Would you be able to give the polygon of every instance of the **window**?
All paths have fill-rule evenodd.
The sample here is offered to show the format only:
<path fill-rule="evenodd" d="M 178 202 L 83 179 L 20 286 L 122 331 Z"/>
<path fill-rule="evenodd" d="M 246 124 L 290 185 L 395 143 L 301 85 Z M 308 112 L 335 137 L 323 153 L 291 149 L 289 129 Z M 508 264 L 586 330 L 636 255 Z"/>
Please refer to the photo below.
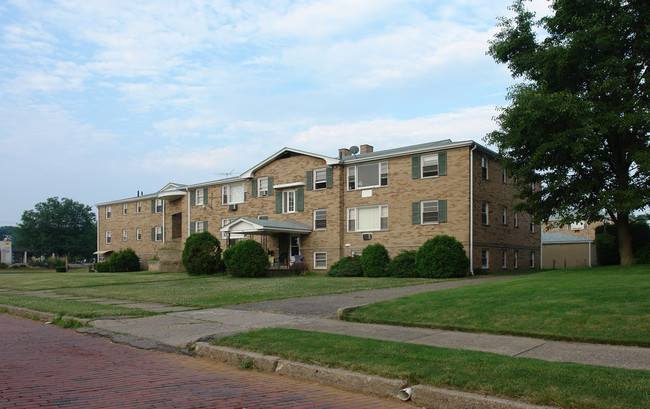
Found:
<path fill-rule="evenodd" d="M 296 213 L 296 191 L 294 190 L 282 191 L 282 213 Z"/>
<path fill-rule="evenodd" d="M 482 269 L 488 269 L 489 267 L 489 251 L 486 249 L 482 249 L 481 253 L 481 257 Z"/>
<path fill-rule="evenodd" d="M 327 267 L 327 253 L 325 252 L 314 252 L 314 269 L 326 269 Z"/>
<path fill-rule="evenodd" d="M 204 221 L 198 221 L 194 222 L 194 232 L 196 233 L 200 233 L 204 231 L 205 231 L 205 226 L 206 222 Z"/>
<path fill-rule="evenodd" d="M 535 231 L 535 226 L 531 215 L 530 228 L 530 233 L 534 233 Z"/>
<path fill-rule="evenodd" d="M 264 197 L 268 196 L 269 192 L 269 179 L 268 177 L 264 177 L 257 180 L 257 193 L 258 197 Z"/>
<path fill-rule="evenodd" d="M 154 199 L 156 200 L 152 200 L 152 213 L 162 213 L 163 209 L 163 200 L 161 199 Z"/>
<path fill-rule="evenodd" d="M 158 242 L 163 240 L 163 231 L 162 226 L 156 226 L 158 227 L 153 228 L 153 239 Z"/>
<path fill-rule="evenodd" d="M 258 220 L 268 220 L 268 215 L 266 214 L 261 214 L 257 216 Z"/>
<path fill-rule="evenodd" d="M 327 210 L 325 209 L 321 209 L 319 210 L 315 210 L 314 213 L 314 230 L 324 230 L 326 229 L 327 215 Z"/>
<path fill-rule="evenodd" d="M 352 208 L 348 208 L 348 232 L 375 231 L 384 230 L 388 230 L 388 205 L 379 205 L 377 206 L 371 206 Z"/>
<path fill-rule="evenodd" d="M 535 252 L 533 251 L 531 251 L 530 256 L 530 268 L 535 268 Z"/>
<path fill-rule="evenodd" d="M 488 225 L 489 223 L 489 216 L 488 212 L 489 208 L 488 203 L 487 201 L 483 201 L 482 204 L 482 224 L 484 225 Z"/>
<path fill-rule="evenodd" d="M 123 215 L 127 215 L 127 209 L 128 205 L 127 204 L 123 204 Z"/>
<path fill-rule="evenodd" d="M 222 186 L 222 204 L 225 205 L 241 203 L 244 203 L 246 199 L 246 192 L 245 183 L 240 184 L 226 185 Z"/>
<path fill-rule="evenodd" d="M 502 181 L 505 185 L 507 182 L 507 172 L 505 168 L 502 168 Z"/>
<path fill-rule="evenodd" d="M 127 241 L 127 230 L 123 230 L 122 240 L 125 241 Z"/>
<path fill-rule="evenodd" d="M 136 231 L 136 240 L 140 241 L 142 238 L 142 232 L 140 228 L 139 227 Z"/>
<path fill-rule="evenodd" d="M 502 209 L 502 223 L 504 226 L 507 225 L 507 207 L 504 206 Z"/>
<path fill-rule="evenodd" d="M 518 268 L 518 250 L 514 250 L 513 259 L 513 268 L 516 269 Z"/>
<path fill-rule="evenodd" d="M 438 200 L 432 201 L 425 201 L 421 202 L 421 210 L 422 214 L 421 216 L 422 224 L 433 224 L 439 222 L 439 209 Z"/>
<path fill-rule="evenodd" d="M 381 162 L 379 163 L 375 163 L 352 166 L 348 167 L 347 171 L 348 183 L 348 190 L 363 189 L 388 185 L 388 169 L 387 162 Z"/>
<path fill-rule="evenodd" d="M 319 189 L 323 189 L 327 188 L 327 169 L 325 168 L 321 168 L 319 169 L 315 169 L 313 174 L 314 176 L 314 184 L 313 186 L 314 190 Z"/>
<path fill-rule="evenodd" d="M 106 231 L 106 237 L 105 235 L 106 244 L 111 244 L 111 231 Z"/>
<path fill-rule="evenodd" d="M 111 217 L 112 211 L 112 207 L 110 206 L 106 206 L 105 213 L 106 219 L 110 219 Z"/>
<path fill-rule="evenodd" d="M 414 202 L 412 204 L 412 224 L 416 225 L 419 224 L 425 225 L 426 224 L 434 224 L 447 222 L 447 200 L 426 200 L 428 201 Z"/>
<path fill-rule="evenodd" d="M 205 204 L 204 191 L 203 189 L 197 189 L 195 192 L 195 204 L 198 205 L 203 205 Z"/>
<path fill-rule="evenodd" d="M 518 225 L 518 214 L 516 213 L 514 213 L 513 220 L 513 224 L 515 228 L 516 228 L 520 227 Z"/>
<path fill-rule="evenodd" d="M 142 202 L 137 202 L 136 207 L 136 213 L 141 213 L 142 209 Z"/>
<path fill-rule="evenodd" d="M 507 269 L 507 250 L 503 250 L 502 253 L 502 267 L 503 269 Z"/>
<path fill-rule="evenodd" d="M 421 161 L 421 177 L 423 178 L 430 177 L 434 177 L 439 175 L 438 168 L 439 168 L 438 163 L 438 154 L 422 156 Z"/>
<path fill-rule="evenodd" d="M 486 156 L 482 156 L 481 159 L 481 174 L 483 179 L 488 179 L 488 160 Z"/>

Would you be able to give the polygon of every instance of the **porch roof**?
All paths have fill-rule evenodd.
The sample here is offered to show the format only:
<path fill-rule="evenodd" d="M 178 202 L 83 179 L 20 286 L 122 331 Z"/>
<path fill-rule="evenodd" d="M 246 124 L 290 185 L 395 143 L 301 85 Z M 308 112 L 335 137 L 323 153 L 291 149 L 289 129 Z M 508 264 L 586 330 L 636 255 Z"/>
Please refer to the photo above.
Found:
<path fill-rule="evenodd" d="M 294 233 L 307 234 L 313 231 L 311 227 L 297 222 L 287 221 L 264 220 L 241 217 L 221 228 L 220 231 L 224 232 L 246 234 L 275 233 Z"/>

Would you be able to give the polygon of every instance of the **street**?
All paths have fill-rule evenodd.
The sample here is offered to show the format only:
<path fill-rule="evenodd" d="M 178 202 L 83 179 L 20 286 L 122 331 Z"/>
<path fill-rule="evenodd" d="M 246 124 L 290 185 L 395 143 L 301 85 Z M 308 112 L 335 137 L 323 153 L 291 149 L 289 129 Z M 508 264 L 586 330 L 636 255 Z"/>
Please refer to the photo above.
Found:
<path fill-rule="evenodd" d="M 154 351 L 146 351 L 112 343 L 106 339 L 88 336 L 40 322 L 0 314 L 0 407 L 7 408 L 243 408 L 414 408 L 397 400 L 370 397 L 298 380 L 249 370 L 242 370 L 211 361 Z"/>

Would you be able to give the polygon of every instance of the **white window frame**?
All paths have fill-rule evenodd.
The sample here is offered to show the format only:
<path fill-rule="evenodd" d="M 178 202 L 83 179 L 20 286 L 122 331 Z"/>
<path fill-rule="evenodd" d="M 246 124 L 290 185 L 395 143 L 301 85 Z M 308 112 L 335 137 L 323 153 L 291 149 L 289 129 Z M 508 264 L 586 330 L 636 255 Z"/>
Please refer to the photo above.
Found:
<path fill-rule="evenodd" d="M 422 225 L 439 224 L 439 200 L 429 200 L 425 201 L 420 201 L 420 220 Z M 430 213 L 435 214 L 435 221 L 425 221 L 425 213 Z M 436 211 L 431 211 L 425 212 L 425 207 L 433 205 L 434 203 Z"/>
<path fill-rule="evenodd" d="M 507 269 L 507 250 L 503 250 L 502 253 L 502 267 L 503 269 Z"/>
<path fill-rule="evenodd" d="M 507 208 L 508 207 L 504 206 L 502 208 L 502 225 L 506 226 L 507 224 Z"/>
<path fill-rule="evenodd" d="M 286 190 L 282 192 L 282 214 L 297 213 L 297 190 Z"/>
<path fill-rule="evenodd" d="M 327 210 L 325 209 L 316 209 L 313 213 L 313 225 L 314 230 L 320 230 L 318 231 L 326 230 L 327 228 Z M 319 221 L 324 221 L 325 225 L 324 227 L 317 227 L 317 222 Z"/>
<path fill-rule="evenodd" d="M 505 168 L 502 168 L 502 182 L 505 184 L 507 184 L 507 172 Z"/>
<path fill-rule="evenodd" d="M 128 238 L 128 233 L 126 229 L 123 230 L 122 241 L 126 242 Z"/>
<path fill-rule="evenodd" d="M 111 231 L 106 231 L 105 236 L 105 243 L 108 244 L 112 244 L 112 235 Z"/>
<path fill-rule="evenodd" d="M 110 219 L 112 214 L 112 207 L 110 206 L 106 206 L 105 211 L 105 217 L 106 219 Z"/>
<path fill-rule="evenodd" d="M 483 179 L 488 180 L 488 160 L 487 156 L 481 156 L 481 175 Z"/>
<path fill-rule="evenodd" d="M 141 241 L 142 239 L 142 232 L 141 228 L 137 228 L 136 231 L 136 239 L 137 241 Z"/>
<path fill-rule="evenodd" d="M 535 225 L 532 219 L 532 215 L 531 217 L 530 226 L 530 233 L 533 234 L 535 233 Z"/>
<path fill-rule="evenodd" d="M 388 231 L 388 205 L 374 205 L 372 206 L 366 206 L 352 207 L 347 209 L 347 232 L 360 232 L 383 231 Z M 379 221 L 379 229 L 360 229 L 358 224 L 359 220 L 359 210 L 363 211 L 365 209 L 378 209 Z"/>
<path fill-rule="evenodd" d="M 154 229 L 154 241 L 157 242 L 162 242 L 163 240 L 163 231 L 162 226 L 156 226 Z"/>
<path fill-rule="evenodd" d="M 530 254 L 530 268 L 535 268 L 535 251 L 531 251 Z"/>
<path fill-rule="evenodd" d="M 515 228 L 518 228 L 519 227 L 518 220 L 518 213 L 516 212 L 515 211 L 514 216 L 513 223 Z"/>
<path fill-rule="evenodd" d="M 162 213 L 163 211 L 164 202 L 163 199 L 155 199 L 154 206 L 155 206 L 154 213 Z"/>
<path fill-rule="evenodd" d="M 347 169 L 347 190 L 360 190 L 388 186 L 388 164 L 387 160 L 382 162 L 376 162 L 360 164 L 361 165 L 349 166 Z M 359 187 L 358 167 L 372 166 L 377 165 L 378 179 L 378 184 Z"/>
<path fill-rule="evenodd" d="M 489 250 L 487 249 L 482 249 L 481 252 L 481 268 L 484 269 L 489 269 Z"/>
<path fill-rule="evenodd" d="M 123 204 L 123 213 L 121 214 L 126 215 L 127 215 L 127 212 L 128 204 Z"/>
<path fill-rule="evenodd" d="M 420 170 L 420 174 L 421 178 L 427 178 L 438 177 L 440 169 L 439 168 L 439 158 L 438 154 L 432 154 L 426 155 L 421 156 Z M 431 173 L 435 172 L 435 174 L 425 175 L 425 166 L 431 167 L 435 166 L 435 171 L 432 169 L 426 172 Z"/>
<path fill-rule="evenodd" d="M 267 177 L 262 177 L 264 178 L 259 178 L 257 181 L 257 196 L 260 197 L 264 197 L 268 196 L 269 192 L 269 178 Z"/>
<path fill-rule="evenodd" d="M 222 205 L 226 205 L 244 203 L 246 202 L 246 184 L 242 182 L 243 183 L 238 183 L 226 185 L 222 185 Z M 237 186 L 241 186 L 243 190 L 243 200 L 239 201 L 232 201 L 232 189 Z"/>
<path fill-rule="evenodd" d="M 314 269 L 327 269 L 327 252 L 314 252 L 314 261 L 313 263 Z M 319 261 L 319 256 L 321 256 L 321 258 Z M 324 259 L 322 258 L 324 255 Z"/>
<path fill-rule="evenodd" d="M 327 187 L 327 168 L 319 168 L 313 170 L 313 190 L 317 190 L 326 189 Z"/>
<path fill-rule="evenodd" d="M 258 220 L 269 220 L 269 218 L 268 214 L 259 214 L 257 217 Z"/>
<path fill-rule="evenodd" d="M 194 232 L 196 233 L 200 233 L 204 231 L 204 221 L 195 221 L 194 224 Z"/>
<path fill-rule="evenodd" d="M 513 269 L 517 269 L 518 267 L 518 250 L 514 250 L 513 257 Z"/>
<path fill-rule="evenodd" d="M 200 206 L 204 205 L 205 203 L 204 190 L 202 189 L 196 189 L 195 192 L 195 205 Z"/>
<path fill-rule="evenodd" d="M 142 202 L 137 202 L 136 207 L 136 213 L 138 213 L 138 214 L 142 212 Z"/>
<path fill-rule="evenodd" d="M 482 224 L 486 226 L 489 225 L 489 203 L 486 201 L 482 201 L 481 214 L 481 218 Z"/>

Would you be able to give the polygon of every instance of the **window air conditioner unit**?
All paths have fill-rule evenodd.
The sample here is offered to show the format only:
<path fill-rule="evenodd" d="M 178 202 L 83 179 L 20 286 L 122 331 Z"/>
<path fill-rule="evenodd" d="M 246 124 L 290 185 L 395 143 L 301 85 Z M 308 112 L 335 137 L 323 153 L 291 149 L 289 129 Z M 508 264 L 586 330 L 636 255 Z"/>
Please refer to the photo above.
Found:
<path fill-rule="evenodd" d="M 237 208 L 237 204 L 231 204 L 228 206 L 228 210 L 232 211 L 236 211 L 238 207 Z"/>
<path fill-rule="evenodd" d="M 362 240 L 371 240 L 372 238 L 372 233 L 363 233 L 362 236 Z"/>

